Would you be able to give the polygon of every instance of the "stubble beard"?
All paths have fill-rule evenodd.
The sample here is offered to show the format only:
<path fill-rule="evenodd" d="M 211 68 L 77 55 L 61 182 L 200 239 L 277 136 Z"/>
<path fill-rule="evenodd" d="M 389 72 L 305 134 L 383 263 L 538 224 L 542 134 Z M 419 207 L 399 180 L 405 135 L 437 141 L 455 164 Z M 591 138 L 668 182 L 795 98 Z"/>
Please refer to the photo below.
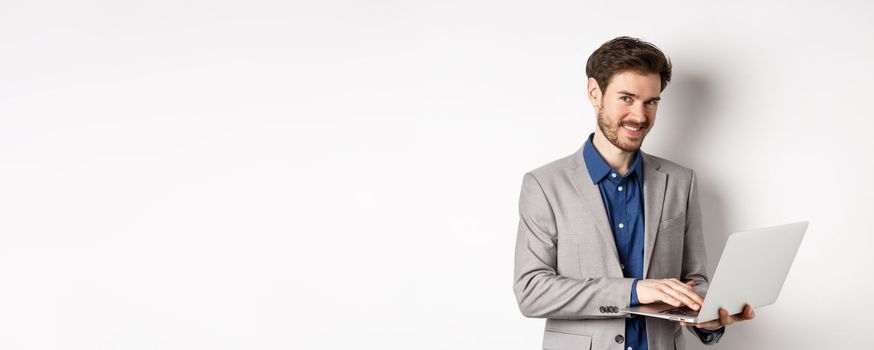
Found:
<path fill-rule="evenodd" d="M 611 124 L 604 112 L 603 107 L 598 110 L 598 116 L 597 120 L 599 128 L 608 141 L 616 147 L 627 152 L 634 152 L 639 150 L 646 135 L 647 130 L 649 126 L 646 122 L 639 124 L 629 123 L 623 123 L 630 125 L 639 127 L 646 132 L 644 133 L 637 142 L 624 142 L 619 139 L 619 128 L 624 124 L 620 122 L 616 124 Z"/>

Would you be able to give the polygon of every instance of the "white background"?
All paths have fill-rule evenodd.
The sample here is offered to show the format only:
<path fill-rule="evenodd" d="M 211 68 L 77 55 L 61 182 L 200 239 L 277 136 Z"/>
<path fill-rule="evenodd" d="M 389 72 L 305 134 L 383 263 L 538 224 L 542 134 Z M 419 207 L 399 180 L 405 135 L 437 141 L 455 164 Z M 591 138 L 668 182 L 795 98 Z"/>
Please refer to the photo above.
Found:
<path fill-rule="evenodd" d="M 585 95 L 585 59 L 603 42 L 620 35 L 638 36 L 661 47 L 674 63 L 674 79 L 663 94 L 658 121 L 643 149 L 698 170 L 709 252 L 714 266 L 730 231 L 810 219 L 810 228 L 777 304 L 759 310 L 756 321 L 731 327 L 716 349 L 860 348 L 869 342 L 870 316 L 874 158 L 871 148 L 874 41 L 874 5 L 864 1 L 790 2 L 723 2 L 718 6 L 696 2 L 404 1 L 233 2 L 229 1 L 3 1 L 0 5 L 0 349 L 538 349 L 544 320 L 523 318 L 511 290 L 519 190 L 524 172 L 576 151 L 596 124 Z"/>

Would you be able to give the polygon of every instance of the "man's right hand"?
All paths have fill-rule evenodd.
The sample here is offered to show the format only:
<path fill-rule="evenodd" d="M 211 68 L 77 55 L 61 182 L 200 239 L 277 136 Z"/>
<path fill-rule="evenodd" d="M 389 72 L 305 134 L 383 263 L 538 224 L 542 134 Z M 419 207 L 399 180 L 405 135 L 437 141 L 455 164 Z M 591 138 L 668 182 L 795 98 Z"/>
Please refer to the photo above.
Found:
<path fill-rule="evenodd" d="M 675 278 L 669 279 L 649 279 L 639 280 L 636 286 L 638 301 L 642 304 L 648 304 L 660 301 L 677 307 L 685 305 L 694 310 L 698 310 L 703 303 L 703 298 L 694 291 L 694 282 L 690 281 L 684 283 Z"/>

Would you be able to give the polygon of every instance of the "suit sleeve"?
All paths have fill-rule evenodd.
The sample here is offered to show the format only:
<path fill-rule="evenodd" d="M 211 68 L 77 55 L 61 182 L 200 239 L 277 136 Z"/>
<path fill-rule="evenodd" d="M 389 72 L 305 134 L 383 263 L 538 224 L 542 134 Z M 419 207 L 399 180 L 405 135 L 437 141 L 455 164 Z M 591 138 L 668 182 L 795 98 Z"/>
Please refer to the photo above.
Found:
<path fill-rule="evenodd" d="M 707 272 L 707 264 L 706 249 L 703 236 L 703 216 L 699 201 L 697 180 L 694 170 L 691 174 L 691 182 L 686 211 L 686 225 L 683 268 L 682 275 L 683 281 L 694 280 L 696 292 L 700 295 L 705 295 L 709 287 L 709 276 Z M 686 328 L 694 334 L 705 344 L 711 345 L 717 343 L 723 334 L 725 327 L 715 331 L 702 330 L 691 326 Z"/>
<path fill-rule="evenodd" d="M 582 280 L 565 277 L 557 273 L 557 240 L 558 234 L 554 212 L 540 184 L 533 174 L 528 173 L 524 176 L 519 203 L 519 223 L 515 251 L 514 291 L 521 313 L 527 317 L 538 318 L 572 319 L 616 317 L 627 317 L 614 311 L 629 306 L 633 279 L 629 278 L 589 277 Z"/>

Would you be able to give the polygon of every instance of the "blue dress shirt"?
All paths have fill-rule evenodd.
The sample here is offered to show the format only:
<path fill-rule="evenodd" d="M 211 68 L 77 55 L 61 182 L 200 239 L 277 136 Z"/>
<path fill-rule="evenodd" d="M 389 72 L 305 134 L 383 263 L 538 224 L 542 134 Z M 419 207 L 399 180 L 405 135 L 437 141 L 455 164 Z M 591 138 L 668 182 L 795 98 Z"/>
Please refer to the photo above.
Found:
<path fill-rule="evenodd" d="M 635 279 L 631 288 L 631 305 L 639 305 L 636 290 L 636 284 L 639 279 L 643 279 L 644 228 L 643 174 L 640 152 L 636 153 L 633 162 L 626 174 L 622 175 L 607 164 L 595 148 L 592 142 L 594 133 L 588 139 L 583 149 L 583 156 L 589 174 L 593 183 L 598 185 L 615 241 L 621 267 L 624 277 Z M 635 316 L 626 320 L 625 327 L 625 348 L 636 350 L 648 350 L 645 321 L 643 317 Z"/>
<path fill-rule="evenodd" d="M 639 305 L 636 289 L 637 282 L 643 278 L 644 234 L 643 166 L 640 151 L 636 152 L 631 166 L 624 176 L 610 167 L 594 147 L 592 140 L 595 134 L 591 134 L 583 148 L 583 157 L 589 174 L 593 183 L 598 185 L 612 231 L 624 277 L 634 279 L 631 289 L 630 306 Z M 633 316 L 625 321 L 625 348 L 635 350 L 648 350 L 645 317 Z M 724 332 L 724 327 L 715 331 L 692 328 L 705 344 L 716 343 Z"/>

